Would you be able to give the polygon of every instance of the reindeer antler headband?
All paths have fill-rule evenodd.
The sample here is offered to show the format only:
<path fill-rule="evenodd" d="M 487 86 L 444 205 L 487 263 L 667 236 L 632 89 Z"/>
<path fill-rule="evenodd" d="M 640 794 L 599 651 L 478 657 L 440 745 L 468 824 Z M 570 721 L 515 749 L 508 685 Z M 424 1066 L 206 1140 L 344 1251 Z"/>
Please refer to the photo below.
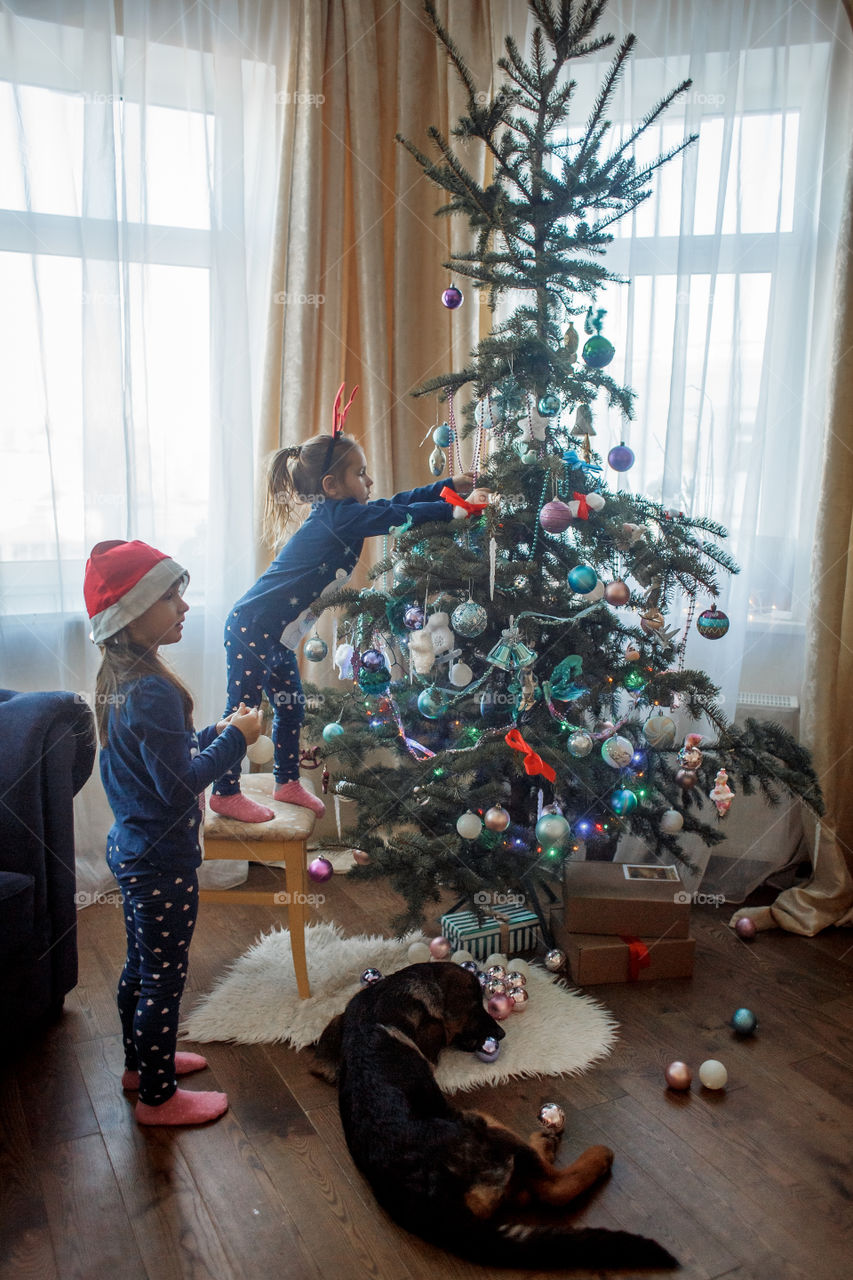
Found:
<path fill-rule="evenodd" d="M 323 468 L 321 474 L 321 478 L 328 474 L 335 446 L 343 432 L 345 421 L 359 388 L 356 384 L 345 406 L 341 404 L 345 389 L 345 383 L 341 383 L 334 402 L 332 420 L 332 437 L 329 444 Z"/>

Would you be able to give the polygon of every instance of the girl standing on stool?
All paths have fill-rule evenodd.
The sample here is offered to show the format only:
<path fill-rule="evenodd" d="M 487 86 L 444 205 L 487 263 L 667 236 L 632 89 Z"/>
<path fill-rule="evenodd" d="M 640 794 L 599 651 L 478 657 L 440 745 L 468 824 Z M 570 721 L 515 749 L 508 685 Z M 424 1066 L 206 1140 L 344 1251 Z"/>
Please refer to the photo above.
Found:
<path fill-rule="evenodd" d="M 100 542 L 92 551 L 85 570 L 84 594 L 94 642 L 103 649 L 96 685 L 96 718 L 100 743 L 100 774 L 115 819 L 107 840 L 107 862 L 121 889 L 127 936 L 127 956 L 116 994 L 126 1056 L 122 1087 L 139 1092 L 135 1118 L 144 1125 L 187 1125 L 213 1120 L 228 1108 L 227 1095 L 217 1092 L 194 1092 L 178 1089 L 176 1077 L 206 1067 L 206 1060 L 198 1054 L 176 1052 L 180 1002 L 187 975 L 187 957 L 197 913 L 197 868 L 201 860 L 198 833 L 201 820 L 200 795 L 222 769 L 238 767 L 246 748 L 261 734 L 261 713 L 241 705 L 229 719 L 195 733 L 192 726 L 192 697 L 158 655 L 158 646 L 179 642 L 187 606 L 182 597 L 189 578 L 185 570 L 169 557 L 139 541 Z"/>
<path fill-rule="evenodd" d="M 359 558 L 365 537 L 388 534 L 391 528 L 452 519 L 454 508 L 440 497 L 444 481 L 397 494 L 389 500 L 368 501 L 372 486 L 363 449 L 341 431 L 357 388 L 344 408 L 340 407 L 343 385 L 334 404 L 333 434 L 317 436 L 298 447 L 280 449 L 270 458 L 263 528 L 269 545 L 278 546 L 297 505 L 311 503 L 311 512 L 251 589 L 234 605 L 225 627 L 228 688 L 226 714 L 244 700 L 257 703 L 265 692 L 274 711 L 273 723 L 275 799 L 308 808 L 321 817 L 326 806 L 299 782 L 299 734 L 305 713 L 295 650 L 316 620 L 309 606 L 347 583 Z M 216 813 L 247 822 L 269 821 L 274 812 L 240 793 L 240 771 L 234 767 L 216 781 L 210 803 Z M 465 473 L 448 482 L 459 494 L 468 494 L 474 479 Z"/>

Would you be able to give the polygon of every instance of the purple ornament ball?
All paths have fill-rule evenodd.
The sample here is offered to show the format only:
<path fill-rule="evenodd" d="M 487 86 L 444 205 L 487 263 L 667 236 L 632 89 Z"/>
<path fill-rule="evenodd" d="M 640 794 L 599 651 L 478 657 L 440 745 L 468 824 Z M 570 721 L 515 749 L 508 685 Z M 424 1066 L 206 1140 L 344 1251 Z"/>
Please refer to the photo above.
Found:
<path fill-rule="evenodd" d="M 362 654 L 361 661 L 363 667 L 371 672 L 379 671 L 385 664 L 383 656 L 379 650 L 372 648 L 367 650 Z"/>
<path fill-rule="evenodd" d="M 736 934 L 743 940 L 751 940 L 755 937 L 757 930 L 754 920 L 746 915 L 737 919 L 734 926 Z"/>
<path fill-rule="evenodd" d="M 635 461 L 635 456 L 633 451 L 623 443 L 612 448 L 608 454 L 608 463 L 611 468 L 618 472 L 624 472 L 630 469 L 633 465 Z"/>
<path fill-rule="evenodd" d="M 311 880 L 318 883 L 322 883 L 328 881 L 334 873 L 334 869 L 331 862 L 325 857 L 319 856 L 311 861 L 308 866 L 308 875 Z"/>
<path fill-rule="evenodd" d="M 464 299 L 462 292 L 456 286 L 452 285 L 442 293 L 442 303 L 447 309 L 454 310 L 461 306 Z"/>
<path fill-rule="evenodd" d="M 542 528 L 548 533 L 559 534 L 568 528 L 572 519 L 571 511 L 567 505 L 558 499 L 554 499 L 543 506 L 539 515 L 539 521 Z"/>

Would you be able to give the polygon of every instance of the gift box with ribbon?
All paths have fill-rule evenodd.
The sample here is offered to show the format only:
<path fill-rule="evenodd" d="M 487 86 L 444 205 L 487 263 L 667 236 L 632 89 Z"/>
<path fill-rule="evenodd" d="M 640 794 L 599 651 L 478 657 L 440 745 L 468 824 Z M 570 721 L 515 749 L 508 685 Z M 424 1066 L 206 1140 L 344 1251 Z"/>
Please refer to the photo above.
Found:
<path fill-rule="evenodd" d="M 533 950 L 537 947 L 539 940 L 539 921 L 536 913 L 525 907 L 508 907 L 479 916 L 476 911 L 458 911 L 446 914 L 441 919 L 441 934 L 448 939 L 456 950 L 468 950 L 476 960 L 484 960 L 493 953 L 502 953 L 508 956 Z"/>
<path fill-rule="evenodd" d="M 632 935 L 612 936 L 597 934 L 570 934 L 561 925 L 561 912 L 553 909 L 550 921 L 556 944 L 565 951 L 572 979 L 579 986 L 673 978 L 690 977 L 694 968 L 695 942 L 694 938 L 640 938 Z"/>

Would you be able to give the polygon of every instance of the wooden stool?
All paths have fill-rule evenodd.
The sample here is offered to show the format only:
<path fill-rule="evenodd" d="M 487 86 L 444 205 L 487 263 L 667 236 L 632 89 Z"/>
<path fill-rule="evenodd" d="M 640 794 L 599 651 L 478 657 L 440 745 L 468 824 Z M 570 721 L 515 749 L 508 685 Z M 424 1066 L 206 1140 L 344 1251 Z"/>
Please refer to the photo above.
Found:
<path fill-rule="evenodd" d="M 288 907 L 288 922 L 298 994 L 303 999 L 310 997 L 304 934 L 308 888 L 306 843 L 313 830 L 315 817 L 310 809 L 276 801 L 272 797 L 274 778 L 270 772 L 242 775 L 241 788 L 248 797 L 273 809 L 276 817 L 265 823 L 245 823 L 216 814 L 207 807 L 205 812 L 203 852 L 205 861 L 228 860 L 285 864 L 287 891 L 249 891 L 238 888 L 222 890 L 204 889 L 198 894 L 201 901 L 255 905 L 280 905 L 284 900 Z"/>

